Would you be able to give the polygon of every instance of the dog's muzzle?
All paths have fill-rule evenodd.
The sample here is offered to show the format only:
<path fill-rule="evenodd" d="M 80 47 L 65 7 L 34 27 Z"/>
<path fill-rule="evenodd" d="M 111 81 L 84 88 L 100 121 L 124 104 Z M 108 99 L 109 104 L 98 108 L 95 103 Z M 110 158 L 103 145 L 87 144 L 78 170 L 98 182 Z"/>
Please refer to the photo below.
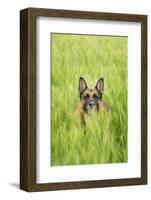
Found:
<path fill-rule="evenodd" d="M 90 100 L 92 101 L 89 101 L 87 105 L 87 109 L 88 111 L 91 110 L 97 110 L 97 104 L 94 100 Z"/>
<path fill-rule="evenodd" d="M 96 106 L 96 103 L 94 101 L 90 101 L 89 103 L 89 107 L 92 108 Z"/>

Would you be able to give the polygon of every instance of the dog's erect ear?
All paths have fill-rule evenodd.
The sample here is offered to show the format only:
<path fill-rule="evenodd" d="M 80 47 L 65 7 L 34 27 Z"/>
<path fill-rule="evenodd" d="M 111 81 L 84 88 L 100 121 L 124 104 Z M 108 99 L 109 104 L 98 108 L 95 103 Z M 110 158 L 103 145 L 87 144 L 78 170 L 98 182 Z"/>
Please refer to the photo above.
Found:
<path fill-rule="evenodd" d="M 97 83 L 95 87 L 100 94 L 103 94 L 104 90 L 104 80 L 105 79 L 101 78 L 97 81 Z"/>
<path fill-rule="evenodd" d="M 79 88 L 78 88 L 80 96 L 81 96 L 82 92 L 86 89 L 87 89 L 87 85 L 85 79 L 81 77 L 79 79 Z"/>

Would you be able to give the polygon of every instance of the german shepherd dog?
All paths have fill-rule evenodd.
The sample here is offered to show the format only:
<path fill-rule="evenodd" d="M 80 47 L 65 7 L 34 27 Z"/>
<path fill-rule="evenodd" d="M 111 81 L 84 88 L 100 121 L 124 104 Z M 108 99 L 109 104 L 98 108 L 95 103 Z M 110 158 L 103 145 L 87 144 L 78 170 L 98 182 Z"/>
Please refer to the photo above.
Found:
<path fill-rule="evenodd" d="M 80 102 L 79 104 L 76 112 L 79 116 L 82 124 L 84 125 L 85 123 L 85 116 L 86 114 L 90 114 L 92 110 L 96 111 L 97 112 L 105 110 L 108 110 L 107 106 L 102 100 L 103 95 L 104 91 L 104 79 L 102 78 L 99 79 L 96 84 L 94 88 L 88 88 L 87 84 L 84 78 L 82 77 L 80 77 L 79 80 L 79 85 L 78 90 L 79 92 Z"/>

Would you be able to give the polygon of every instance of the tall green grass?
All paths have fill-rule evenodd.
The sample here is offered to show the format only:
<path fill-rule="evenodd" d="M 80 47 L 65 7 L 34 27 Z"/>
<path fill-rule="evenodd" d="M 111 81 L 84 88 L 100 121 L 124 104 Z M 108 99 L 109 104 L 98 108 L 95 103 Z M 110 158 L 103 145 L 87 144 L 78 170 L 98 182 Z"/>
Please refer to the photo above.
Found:
<path fill-rule="evenodd" d="M 51 34 L 51 55 L 52 61 L 51 65 L 52 81 L 51 87 L 52 95 L 52 103 L 51 135 L 51 165 L 55 166 L 62 165 L 67 165 L 101 163 L 112 163 L 127 162 L 127 154 L 128 150 L 127 143 L 127 52 L 128 38 L 126 37 L 97 36 L 83 35 L 55 34 Z M 79 78 L 80 76 L 84 77 L 88 85 L 89 86 L 94 87 L 97 81 L 100 77 L 104 77 L 104 91 L 103 100 L 110 106 L 110 112 L 97 114 L 92 112 L 91 116 L 86 117 L 86 126 L 84 127 L 80 126 L 79 118 L 74 115 L 76 109 L 79 102 L 78 85 Z"/>

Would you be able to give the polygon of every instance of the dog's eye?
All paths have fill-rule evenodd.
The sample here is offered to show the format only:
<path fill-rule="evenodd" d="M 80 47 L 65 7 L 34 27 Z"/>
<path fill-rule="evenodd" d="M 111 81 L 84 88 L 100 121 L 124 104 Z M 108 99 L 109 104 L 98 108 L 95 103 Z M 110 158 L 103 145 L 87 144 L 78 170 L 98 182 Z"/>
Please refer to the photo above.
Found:
<path fill-rule="evenodd" d="M 98 99 L 99 98 L 95 93 L 93 96 L 94 99 Z"/>
<path fill-rule="evenodd" d="M 88 93 L 84 98 L 87 99 L 90 97 Z"/>

